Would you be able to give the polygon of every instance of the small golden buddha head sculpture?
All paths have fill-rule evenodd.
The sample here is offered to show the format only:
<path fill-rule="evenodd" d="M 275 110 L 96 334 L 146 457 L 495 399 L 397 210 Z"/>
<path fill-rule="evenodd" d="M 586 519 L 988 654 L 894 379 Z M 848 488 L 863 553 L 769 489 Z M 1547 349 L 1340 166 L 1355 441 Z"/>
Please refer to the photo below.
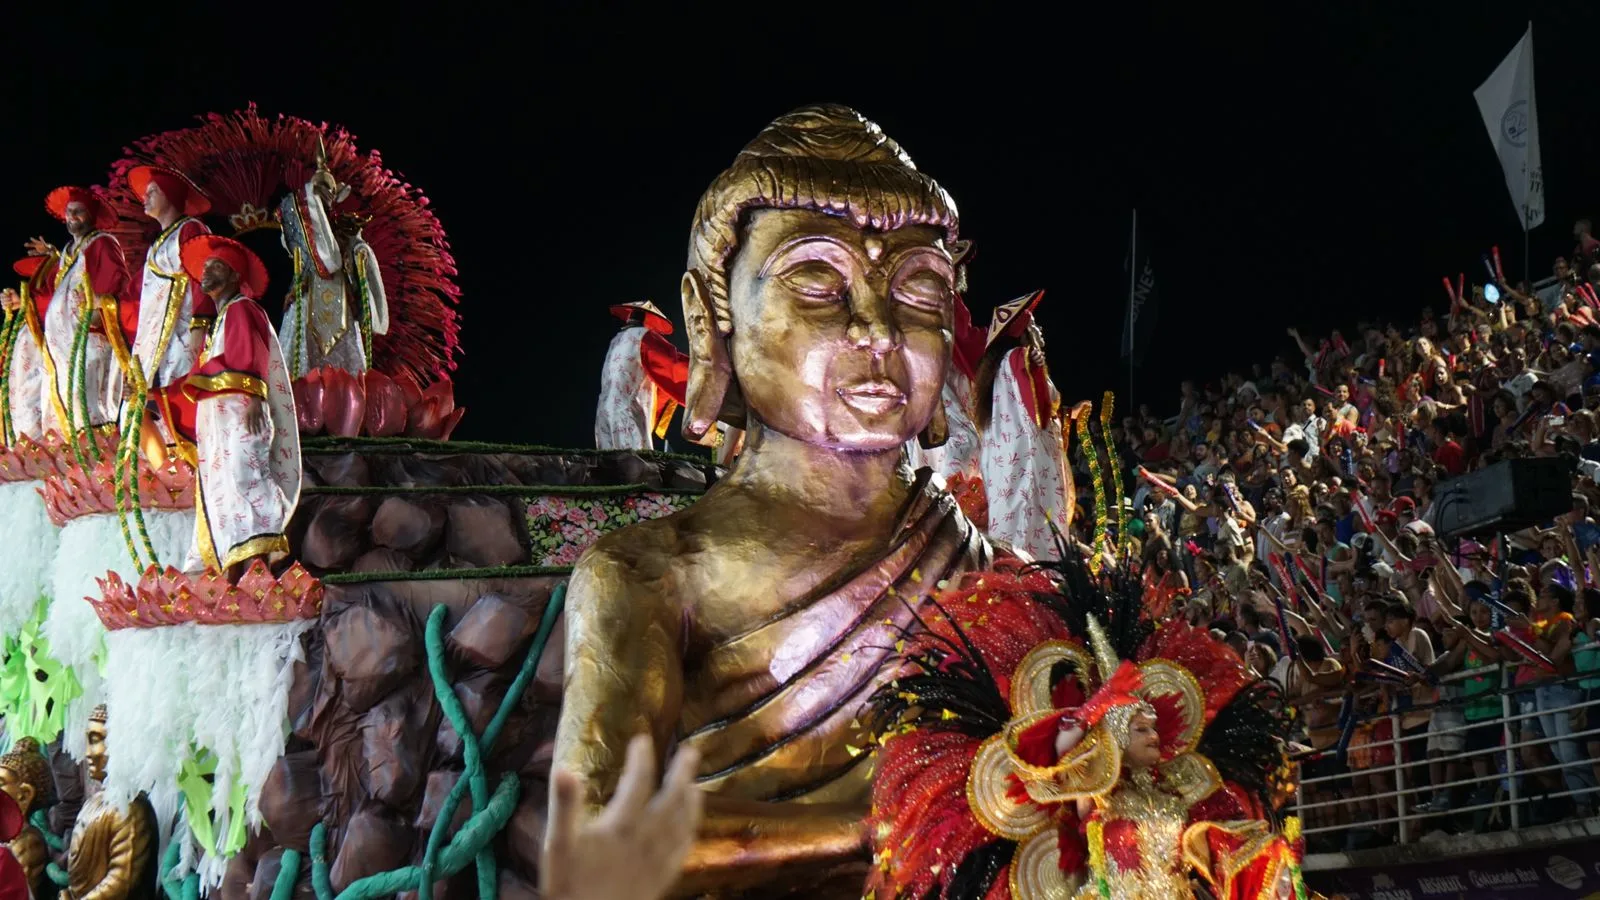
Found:
<path fill-rule="evenodd" d="M 106 745 L 107 727 L 107 707 L 102 703 L 91 712 L 86 729 L 86 747 L 84 759 L 88 766 L 88 775 L 96 781 L 103 781 L 106 776 L 106 767 L 108 758 Z"/>
<path fill-rule="evenodd" d="M 956 272 L 958 215 L 952 199 L 935 181 L 917 170 L 908 155 L 875 124 L 845 106 L 816 104 L 793 111 L 769 124 L 710 186 L 697 207 L 681 289 L 691 356 L 684 429 L 690 439 L 702 440 L 718 420 L 746 428 L 746 415 L 791 438 L 850 452 L 894 449 L 920 432 L 927 447 L 943 443 L 944 427 L 940 395 L 949 362 Z"/>
<path fill-rule="evenodd" d="M 0 790 L 12 797 L 17 803 L 25 817 L 36 808 L 46 803 L 53 791 L 53 782 L 48 761 L 44 755 L 38 742 L 29 736 L 17 740 L 9 752 L 0 757 Z"/>

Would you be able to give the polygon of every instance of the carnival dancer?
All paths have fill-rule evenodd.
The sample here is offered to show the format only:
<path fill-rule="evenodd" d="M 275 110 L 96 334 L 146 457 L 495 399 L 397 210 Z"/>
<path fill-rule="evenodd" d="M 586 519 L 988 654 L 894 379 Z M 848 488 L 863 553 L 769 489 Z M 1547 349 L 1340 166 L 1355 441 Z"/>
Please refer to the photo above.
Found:
<path fill-rule="evenodd" d="M 653 440 L 664 436 L 675 408 L 682 403 L 687 375 L 687 355 L 678 351 L 664 338 L 674 330 L 670 320 L 649 300 L 613 305 L 610 310 L 624 325 L 609 345 L 602 372 L 600 398 L 596 413 L 595 437 L 597 449 L 654 449 Z"/>
<path fill-rule="evenodd" d="M 339 183 L 327 166 L 325 154 L 319 145 L 317 169 L 309 181 L 283 198 L 279 207 L 283 244 L 293 262 L 293 282 L 279 332 L 292 378 L 299 378 L 312 369 L 330 365 L 356 374 L 370 368 L 372 334 L 386 334 L 389 327 L 388 305 L 376 256 L 360 235 L 361 219 L 335 219 L 334 208 L 349 196 L 351 186 Z M 351 301 L 357 304 L 357 321 L 351 320 Z"/>
<path fill-rule="evenodd" d="M 1031 314 L 1043 296 L 1042 290 L 1002 305 L 996 309 L 988 330 L 988 344 L 978 381 L 979 399 L 978 422 L 981 433 L 981 469 L 988 510 L 988 535 L 1037 559 L 1051 557 L 1055 551 L 1055 530 L 1065 531 L 1070 513 L 1068 508 L 1069 484 L 1063 454 L 1063 437 L 1058 414 L 1059 398 L 1045 367 L 1043 339 Z"/>
<path fill-rule="evenodd" d="M 4 346 L 0 351 L 3 356 L 7 380 L 5 396 L 0 397 L 0 443 L 10 446 L 23 437 L 40 441 L 45 430 L 42 404 L 45 394 L 45 368 L 43 360 L 43 324 L 53 288 L 50 279 L 52 272 L 45 256 L 27 256 L 13 264 L 13 270 L 22 280 L 20 290 L 7 288 L 0 292 L 0 305 L 5 311 Z"/>
<path fill-rule="evenodd" d="M 84 429 L 115 426 L 121 403 L 124 379 L 130 364 L 129 343 L 137 328 L 137 302 L 129 296 L 129 274 L 120 243 L 107 230 L 115 225 L 117 215 L 96 189 L 63 185 L 46 196 L 46 209 L 65 223 L 72 240 L 59 251 L 39 236 L 26 243 L 30 254 L 46 257 L 54 287 L 44 320 L 44 362 L 50 377 L 46 379 L 43 407 L 46 427 L 70 436 Z"/>
<path fill-rule="evenodd" d="M 180 252 L 181 244 L 211 231 L 197 217 L 209 210 L 211 201 L 185 175 L 170 169 L 149 165 L 133 167 L 128 173 L 129 188 L 143 203 L 145 213 L 157 222 L 161 230 L 149 247 L 142 274 L 138 328 L 132 351 L 140 366 L 140 374 L 156 404 L 185 401 L 181 393 L 160 390 L 183 380 L 194 367 L 215 313 L 209 297 L 183 269 Z M 165 424 L 179 417 L 169 407 L 153 417 L 160 441 L 171 450 L 176 448 L 178 437 Z M 192 446 L 179 455 L 193 456 Z"/>
<path fill-rule="evenodd" d="M 927 466 L 945 478 L 952 492 L 959 497 L 965 496 L 969 484 L 981 492 L 980 438 L 976 420 L 975 385 L 986 344 L 986 332 L 973 324 L 970 310 L 963 298 L 966 269 L 972 258 L 971 242 L 962 240 L 952 243 L 951 252 L 957 267 L 957 290 L 952 299 L 952 359 L 942 391 L 946 428 L 942 445 L 925 448 L 919 439 L 907 443 L 908 457 L 914 469 Z M 965 502 L 962 509 L 981 527 L 987 527 L 986 517 L 977 514 L 982 507 L 970 508 Z"/>
<path fill-rule="evenodd" d="M 922 617 L 928 629 L 905 638 L 913 671 L 874 697 L 882 740 L 871 823 L 876 855 L 867 890 L 879 898 L 1107 898 L 1113 900 L 1181 900 L 1195 897 L 1188 875 L 1200 876 L 1219 900 L 1291 900 L 1302 895 L 1298 822 L 1275 823 L 1275 812 L 1292 790 L 1284 746 L 1288 723 L 1272 683 L 1253 679 L 1226 647 L 1182 623 L 1155 627 L 1141 618 L 1136 581 L 1119 571 L 1110 594 L 1094 581 L 1083 563 L 1075 560 L 1048 569 L 1003 563 L 997 570 L 963 576 Z"/>
<path fill-rule="evenodd" d="M 191 433 L 182 435 L 197 446 L 196 528 L 187 571 L 207 569 L 225 572 L 235 581 L 253 558 L 272 563 L 288 553 L 287 524 L 298 501 L 301 483 L 299 438 L 289 378 L 277 339 L 257 298 L 267 289 L 267 273 L 259 257 L 236 241 L 214 235 L 200 235 L 181 246 L 181 261 L 189 278 L 199 283 L 216 308 L 216 317 L 196 368 L 183 383 L 167 390 L 182 390 L 197 406 Z M 173 424 L 182 433 L 188 424 L 180 420 Z"/>

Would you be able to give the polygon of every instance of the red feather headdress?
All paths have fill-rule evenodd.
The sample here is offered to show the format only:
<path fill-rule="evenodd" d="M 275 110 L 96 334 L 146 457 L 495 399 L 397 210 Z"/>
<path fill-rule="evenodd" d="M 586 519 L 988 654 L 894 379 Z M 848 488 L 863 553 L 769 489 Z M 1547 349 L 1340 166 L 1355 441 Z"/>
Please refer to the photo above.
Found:
<path fill-rule="evenodd" d="M 424 195 L 385 166 L 377 151 L 359 152 L 353 136 L 342 128 L 288 116 L 264 117 L 253 104 L 243 111 L 203 116 L 197 125 L 144 137 L 134 142 L 112 166 L 111 181 L 120 221 L 116 232 L 131 260 L 140 265 L 154 226 L 128 188 L 127 172 L 138 165 L 156 164 L 183 173 L 212 200 L 212 214 L 227 221 L 217 232 L 232 235 L 275 225 L 273 214 L 278 197 L 305 184 L 316 170 L 319 140 L 326 149 L 327 165 L 335 177 L 352 191 L 333 213 L 353 213 L 367 220 L 361 235 L 376 254 L 391 310 L 389 334 L 374 336 L 373 368 L 394 377 L 410 372 L 424 386 L 454 370 L 459 347 L 457 270 L 443 229 Z"/>

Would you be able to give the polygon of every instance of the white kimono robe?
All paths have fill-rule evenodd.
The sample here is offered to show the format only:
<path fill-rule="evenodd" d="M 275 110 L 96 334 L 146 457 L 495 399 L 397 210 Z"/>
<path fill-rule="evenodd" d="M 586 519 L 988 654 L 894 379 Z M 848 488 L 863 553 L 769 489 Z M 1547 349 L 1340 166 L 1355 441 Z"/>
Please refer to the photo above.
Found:
<path fill-rule="evenodd" d="M 290 380 L 280 347 L 262 308 L 251 299 L 236 297 L 221 304 L 198 367 L 188 380 L 186 389 L 196 400 L 197 494 L 195 540 L 185 570 L 193 572 L 212 567 L 221 570 L 250 557 L 265 554 L 271 561 L 289 552 L 286 527 L 298 501 L 302 476 L 298 429 Z M 245 425 L 251 397 L 266 402 L 270 428 L 254 434 Z"/>
<path fill-rule="evenodd" d="M 1037 559 L 1053 559 L 1059 555 L 1051 522 L 1065 534 L 1069 517 L 1060 422 L 1044 410 L 1049 423 L 1041 429 L 1028 409 L 1023 393 L 1034 389 L 1018 378 L 1017 369 L 1028 372 L 1027 348 L 1012 349 L 1001 362 L 994 381 L 991 421 L 982 437 L 981 466 L 989 512 L 989 536 L 1008 543 Z M 1048 407 L 1049 396 L 1039 400 Z"/>
<path fill-rule="evenodd" d="M 641 343 L 648 332 L 645 327 L 637 325 L 623 328 L 610 342 L 603 366 L 599 399 L 596 412 L 595 437 L 597 449 L 653 449 L 653 424 L 656 407 L 656 385 L 646 374 L 641 357 Z"/>
<path fill-rule="evenodd" d="M 941 447 L 923 449 L 916 438 L 907 443 L 907 454 L 913 469 L 928 466 L 948 480 L 959 474 L 975 477 L 981 474 L 980 458 L 981 444 L 973 408 L 973 387 L 970 379 L 952 365 L 949 371 L 941 396 L 947 424 L 947 440 Z"/>
<path fill-rule="evenodd" d="M 62 254 L 44 324 L 45 362 L 55 378 L 45 379 L 43 404 L 46 428 L 66 433 L 117 422 L 125 384 L 111 340 L 122 341 L 120 326 L 113 320 L 114 337 L 103 328 L 88 333 L 83 351 L 74 359 L 73 349 L 83 314 L 95 317 L 104 326 L 100 308 L 118 299 L 115 294 L 97 295 L 90 284 L 89 261 L 91 256 L 121 267 L 120 275 L 113 279 L 117 293 L 124 287 L 127 273 L 116 238 L 106 232 L 94 232 Z M 64 411 L 68 422 L 58 421 Z"/>
<path fill-rule="evenodd" d="M 372 334 L 387 334 L 389 326 L 389 311 L 378 261 L 370 246 L 358 236 L 342 249 L 321 201 L 309 185 L 285 198 L 279 210 L 283 226 L 282 240 L 294 263 L 294 288 L 280 328 L 280 340 L 292 378 L 299 378 L 312 369 L 330 365 L 354 373 L 364 372 L 368 367 L 368 345 L 362 329 L 369 326 Z M 352 299 L 364 321 L 351 321 Z"/>
<path fill-rule="evenodd" d="M 24 307 L 16 312 L 12 342 L 7 358 L 8 376 L 5 433 L 0 435 L 0 443 L 10 443 L 24 436 L 40 441 L 46 429 L 43 402 L 45 398 L 46 374 L 41 347 L 43 320 L 32 297 L 25 297 Z"/>

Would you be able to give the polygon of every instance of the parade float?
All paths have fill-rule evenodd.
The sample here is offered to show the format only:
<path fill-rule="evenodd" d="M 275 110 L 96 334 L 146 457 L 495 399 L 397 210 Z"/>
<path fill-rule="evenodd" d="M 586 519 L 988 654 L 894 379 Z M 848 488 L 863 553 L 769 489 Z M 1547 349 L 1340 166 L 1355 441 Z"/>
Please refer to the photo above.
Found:
<path fill-rule="evenodd" d="M 1196 651 L 1162 669 L 1152 657 L 1192 637 L 1164 628 L 1149 646 L 1124 639 L 1113 653 L 1080 608 L 1094 603 L 1116 635 L 1145 634 L 1114 615 L 1115 531 L 1096 461 L 1092 576 L 1070 566 L 1015 572 L 1030 558 L 1067 550 L 1076 493 L 1062 455 L 1071 427 L 1093 449 L 1089 411 L 1063 408 L 1047 376 L 1030 295 L 1000 306 L 987 330 L 974 327 L 960 299 L 969 254 L 951 198 L 874 125 L 846 108 L 821 105 L 777 119 L 710 188 L 697 210 L 683 295 L 688 353 L 673 348 L 668 318 L 647 301 L 613 306 L 623 326 L 603 365 L 596 450 L 454 441 L 458 290 L 448 242 L 426 199 L 342 129 L 248 109 L 133 142 L 101 188 L 61 188 L 48 206 L 72 234 L 68 247 L 35 246 L 6 301 L 1 523 L 20 551 L 0 563 L 0 708 L 8 735 L 0 782 L 31 823 L 11 844 L 37 896 L 218 897 L 536 896 L 551 765 L 583 775 L 597 804 L 611 792 L 627 739 L 640 729 L 700 751 L 708 817 L 676 893 L 686 896 L 860 896 L 869 881 L 878 896 L 1063 896 L 1068 883 L 1108 897 L 1144 897 L 1091 859 L 1088 878 L 1042 848 L 1046 776 L 1021 794 L 1004 784 L 970 817 L 964 785 L 993 789 L 996 736 L 1065 702 L 1062 671 L 986 643 L 987 614 L 939 625 L 932 611 L 979 596 L 986 571 L 1031 579 L 993 613 L 1034 623 L 1029 639 L 1077 666 L 1072 718 L 1092 734 L 1065 754 L 1111 772 L 1075 796 L 1120 798 L 1117 759 L 1137 710 L 1149 710 L 1192 807 L 1224 787 L 1202 735 L 1232 698 L 1261 698 L 1238 669 Z M 1282 757 L 1266 752 L 1226 759 L 1228 828 L 1187 815 L 1228 865 L 1256 865 L 1254 893 L 1214 878 L 1218 896 L 1289 897 L 1302 890 L 1268 781 Z M 934 822 L 886 819 L 873 787 L 880 754 L 925 801 L 907 813 L 949 808 L 975 861 L 902 874 L 950 835 Z M 934 709 L 898 682 L 977 679 L 988 706 Z M 686 436 L 713 452 L 681 456 L 652 449 L 679 407 Z M 270 324 L 259 301 L 271 271 L 289 300 Z M 908 751 L 940 774 L 937 785 L 907 775 Z M 1249 737 L 1270 737 L 1277 719 L 1246 716 Z M 1045 622 L 1051 590 L 1078 612 Z M 842 296 L 886 289 L 851 312 Z M 1116 652 L 1150 674 L 1129 682 Z M 1223 688 L 1207 706 L 1188 685 Z M 1023 754 L 1005 765 L 1066 765 Z M 1044 862 L 1066 874 L 1039 882 Z"/>

